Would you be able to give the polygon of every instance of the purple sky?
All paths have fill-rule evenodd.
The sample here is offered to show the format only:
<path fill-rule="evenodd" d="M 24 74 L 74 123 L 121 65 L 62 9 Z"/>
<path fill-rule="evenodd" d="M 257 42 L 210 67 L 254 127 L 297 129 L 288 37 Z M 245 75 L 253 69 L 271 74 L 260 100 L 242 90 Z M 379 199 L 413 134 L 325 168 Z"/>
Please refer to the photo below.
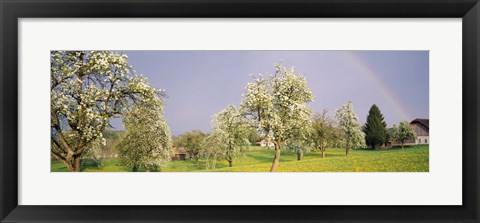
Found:
<path fill-rule="evenodd" d="M 165 89 L 168 96 L 165 107 L 165 116 L 173 135 L 178 135 L 184 132 L 195 129 L 210 131 L 211 116 L 232 104 L 238 106 L 241 100 L 245 85 L 252 80 L 249 74 L 264 74 L 274 72 L 273 64 L 279 62 L 288 67 L 294 65 L 298 73 L 306 76 L 309 87 L 316 97 L 310 105 L 316 113 L 325 108 L 329 110 L 329 114 L 332 118 L 336 109 L 348 101 L 352 101 L 356 113 L 360 119 L 362 125 L 365 121 L 368 111 L 372 104 L 377 104 L 382 112 L 389 127 L 401 120 L 409 120 L 429 117 L 429 51 L 125 51 L 129 58 L 129 63 L 138 73 L 148 77 L 151 85 L 157 88 Z M 117 129 L 123 129 L 121 120 L 115 120 L 111 123 Z"/>

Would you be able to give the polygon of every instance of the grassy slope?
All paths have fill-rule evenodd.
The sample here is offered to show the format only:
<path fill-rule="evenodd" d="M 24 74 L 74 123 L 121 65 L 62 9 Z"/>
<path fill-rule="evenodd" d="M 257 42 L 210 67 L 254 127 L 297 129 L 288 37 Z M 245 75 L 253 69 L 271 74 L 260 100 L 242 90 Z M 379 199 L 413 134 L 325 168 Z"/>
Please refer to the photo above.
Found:
<path fill-rule="evenodd" d="M 285 172 L 429 172 L 429 145 L 405 147 L 405 149 L 395 148 L 380 150 L 372 150 L 364 149 L 352 150 L 347 158 L 343 149 L 333 149 L 327 150 L 326 157 L 322 158 L 320 152 L 311 152 L 306 154 L 301 161 L 296 161 L 296 155 L 286 151 L 282 151 L 281 160 L 278 172 Z M 272 149 L 268 150 L 261 147 L 252 147 L 250 151 L 243 153 L 245 154 L 234 163 L 232 168 L 228 167 L 228 163 L 222 160 L 217 162 L 216 169 L 209 171 L 222 172 L 265 172 L 269 171 L 274 154 Z M 172 161 L 167 168 L 163 169 L 162 172 L 180 172 L 205 171 L 205 161 L 201 159 L 198 164 L 190 160 L 182 161 Z M 123 167 L 118 164 L 118 159 L 107 159 L 102 161 L 104 167 L 87 167 L 81 171 L 90 172 L 125 172 L 130 170 Z M 63 164 L 53 161 L 51 168 L 52 172 L 62 172 L 67 171 Z"/>

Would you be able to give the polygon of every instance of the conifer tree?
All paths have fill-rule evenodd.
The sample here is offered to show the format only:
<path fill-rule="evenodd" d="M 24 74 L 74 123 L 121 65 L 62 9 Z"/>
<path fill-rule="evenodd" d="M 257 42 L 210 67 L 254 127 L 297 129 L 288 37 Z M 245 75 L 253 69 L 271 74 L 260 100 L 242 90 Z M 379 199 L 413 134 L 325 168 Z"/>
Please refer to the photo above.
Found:
<path fill-rule="evenodd" d="M 387 139 L 387 134 L 386 123 L 382 114 L 380 110 L 377 105 L 373 104 L 370 109 L 363 130 L 365 134 L 365 140 L 367 145 L 374 149 L 378 149 Z"/>

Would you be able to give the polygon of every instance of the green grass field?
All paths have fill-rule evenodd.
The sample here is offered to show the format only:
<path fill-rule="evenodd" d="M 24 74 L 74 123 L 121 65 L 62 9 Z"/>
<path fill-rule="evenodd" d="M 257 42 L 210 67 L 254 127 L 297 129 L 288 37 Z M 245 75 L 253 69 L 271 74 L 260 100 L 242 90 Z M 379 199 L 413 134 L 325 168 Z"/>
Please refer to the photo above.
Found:
<path fill-rule="evenodd" d="M 325 159 L 321 157 L 321 153 L 316 151 L 305 154 L 301 161 L 297 161 L 297 155 L 286 151 L 282 151 L 280 164 L 277 172 L 429 172 L 429 145 L 421 145 L 402 148 L 393 148 L 377 150 L 363 149 L 357 149 L 350 152 L 349 156 L 345 156 L 345 149 L 331 149 L 327 150 Z M 224 160 L 218 161 L 215 169 L 207 171 L 222 172 L 268 172 L 270 168 L 274 153 L 273 149 L 269 149 L 262 147 L 250 147 L 250 150 L 245 152 L 238 160 L 233 163 L 233 167 L 228 167 L 228 163 Z M 161 170 L 163 172 L 205 172 L 205 160 L 200 159 L 198 164 L 190 160 L 170 162 L 169 166 Z M 120 166 L 117 158 L 111 158 L 102 160 L 102 166 L 85 166 L 81 171 L 88 172 L 126 172 L 131 171 L 124 167 Z M 67 168 L 61 163 L 56 161 L 52 161 L 51 168 L 51 172 L 66 172 Z"/>

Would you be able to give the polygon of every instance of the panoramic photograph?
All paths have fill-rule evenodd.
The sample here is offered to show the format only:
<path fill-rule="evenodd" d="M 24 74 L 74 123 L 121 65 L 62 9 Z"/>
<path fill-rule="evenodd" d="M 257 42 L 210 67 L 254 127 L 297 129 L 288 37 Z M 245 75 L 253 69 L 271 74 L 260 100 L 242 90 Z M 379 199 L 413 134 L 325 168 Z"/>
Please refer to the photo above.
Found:
<path fill-rule="evenodd" d="M 52 50 L 50 54 L 51 135 L 50 172 L 429 172 L 429 51 L 298 51 L 236 50 L 120 51 L 64 51 Z"/>

